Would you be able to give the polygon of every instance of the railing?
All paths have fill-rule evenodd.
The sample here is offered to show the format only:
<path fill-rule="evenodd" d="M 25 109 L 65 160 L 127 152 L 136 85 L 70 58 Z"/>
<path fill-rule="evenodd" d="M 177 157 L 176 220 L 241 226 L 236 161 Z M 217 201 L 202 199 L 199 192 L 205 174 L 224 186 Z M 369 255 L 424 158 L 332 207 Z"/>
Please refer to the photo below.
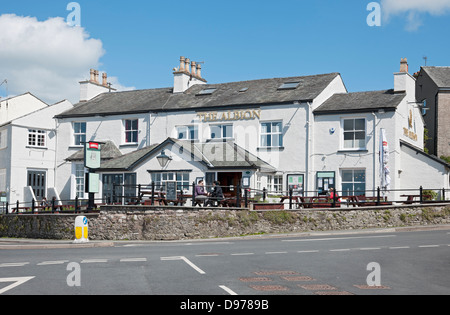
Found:
<path fill-rule="evenodd" d="M 178 186 L 175 195 L 173 190 L 171 195 L 154 184 L 148 185 L 114 185 L 112 193 L 105 196 L 101 199 L 95 199 L 93 208 L 89 206 L 88 200 L 76 198 L 72 200 L 57 200 L 53 198 L 50 202 L 44 201 L 17 202 L 13 204 L 5 203 L 0 203 L 0 214 L 43 213 L 85 213 L 95 211 L 102 205 L 134 205 L 169 206 L 169 205 L 194 207 L 199 206 L 232 208 L 249 208 L 252 204 L 254 209 L 265 208 L 261 205 L 279 205 L 283 209 L 342 208 L 355 208 L 362 207 L 419 204 L 450 203 L 450 189 L 431 189 L 420 187 L 416 189 L 390 190 L 384 192 L 380 189 L 364 191 L 338 191 L 334 194 L 322 191 L 300 191 L 291 189 L 287 191 L 270 191 L 265 188 L 260 189 L 243 188 L 239 186 L 220 186 L 224 192 L 222 196 L 211 196 L 213 186 L 206 186 L 205 190 L 208 194 L 201 198 L 196 192 L 197 184 Z M 126 187 L 128 192 L 135 190 L 134 194 L 123 196 L 116 192 Z"/>

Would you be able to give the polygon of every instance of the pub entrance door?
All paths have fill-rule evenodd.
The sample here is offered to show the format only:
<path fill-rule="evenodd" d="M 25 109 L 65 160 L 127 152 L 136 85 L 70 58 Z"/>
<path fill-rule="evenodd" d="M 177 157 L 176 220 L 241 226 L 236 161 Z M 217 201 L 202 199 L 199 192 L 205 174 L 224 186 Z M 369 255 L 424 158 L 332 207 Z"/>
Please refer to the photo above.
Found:
<path fill-rule="evenodd" d="M 235 197 L 237 193 L 236 188 L 237 190 L 237 186 L 241 184 L 242 176 L 242 172 L 218 172 L 217 177 L 224 194 L 228 194 L 233 197 Z"/>

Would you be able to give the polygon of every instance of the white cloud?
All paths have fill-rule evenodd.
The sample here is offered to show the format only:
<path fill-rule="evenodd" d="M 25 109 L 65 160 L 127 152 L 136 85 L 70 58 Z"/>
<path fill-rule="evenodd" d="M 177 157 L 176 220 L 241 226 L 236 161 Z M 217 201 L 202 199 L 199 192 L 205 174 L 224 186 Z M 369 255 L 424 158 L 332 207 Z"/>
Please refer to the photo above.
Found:
<path fill-rule="evenodd" d="M 81 27 L 71 27 L 60 17 L 49 19 L 45 21 L 39 21 L 33 17 L 24 17 L 11 14 L 0 15 L 0 80 L 8 79 L 8 87 L 10 96 L 26 92 L 30 92 L 48 103 L 54 103 L 66 98 L 75 104 L 79 99 L 79 81 L 89 78 L 89 68 L 97 68 L 100 64 L 100 59 L 105 53 L 102 42 L 98 39 L 94 39 Z"/>
<path fill-rule="evenodd" d="M 406 14 L 406 29 L 410 31 L 416 30 L 423 25 L 422 16 L 424 13 L 437 16 L 438 15 L 444 15 L 450 13 L 450 0 L 381 0 L 385 21 L 389 20 L 393 15 Z"/>

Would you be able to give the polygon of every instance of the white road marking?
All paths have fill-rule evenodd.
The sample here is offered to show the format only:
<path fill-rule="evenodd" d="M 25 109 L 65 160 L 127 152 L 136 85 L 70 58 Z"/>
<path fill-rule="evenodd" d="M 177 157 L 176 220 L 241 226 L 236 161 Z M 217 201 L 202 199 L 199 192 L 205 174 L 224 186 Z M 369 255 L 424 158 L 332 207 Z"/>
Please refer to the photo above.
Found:
<path fill-rule="evenodd" d="M 68 261 L 45 261 L 37 264 L 38 266 L 55 265 L 59 265 L 64 264 L 70 262 Z"/>
<path fill-rule="evenodd" d="M 81 262 L 82 264 L 99 263 L 106 263 L 109 261 L 106 259 L 85 259 L 87 260 L 82 260 Z"/>
<path fill-rule="evenodd" d="M 408 249 L 411 247 L 407 246 L 400 246 L 398 247 L 389 247 L 389 249 L 394 249 L 392 250 L 399 249 Z"/>
<path fill-rule="evenodd" d="M 0 268 L 7 267 L 20 267 L 30 264 L 29 262 L 23 262 L 19 263 L 6 263 L 0 264 Z"/>
<path fill-rule="evenodd" d="M 364 251 L 375 250 L 379 250 L 382 248 L 377 248 L 379 247 L 375 248 L 360 248 L 360 250 Z"/>
<path fill-rule="evenodd" d="M 120 259 L 120 262 L 145 262 L 148 260 L 145 258 L 124 258 Z"/>
<path fill-rule="evenodd" d="M 239 295 L 227 287 L 222 285 L 220 286 L 219 287 L 224 290 L 231 295 Z"/>
<path fill-rule="evenodd" d="M 419 246 L 419 248 L 435 248 L 441 246 L 439 245 L 421 245 L 423 246 Z"/>
<path fill-rule="evenodd" d="M 182 260 L 184 261 L 195 270 L 201 274 L 205 274 L 205 272 L 198 267 L 186 258 L 187 257 L 181 256 L 174 256 L 172 257 L 161 257 L 161 260 L 165 261 L 172 260 Z"/>
<path fill-rule="evenodd" d="M 285 254 L 289 253 L 285 251 L 282 251 L 278 252 L 268 252 L 264 253 L 267 255 L 280 254 Z"/>
<path fill-rule="evenodd" d="M 374 236 L 354 237 L 346 237 L 334 238 L 330 238 L 310 239 L 301 239 L 285 240 L 281 240 L 284 242 L 303 242 L 322 241 L 342 240 L 362 239 L 381 238 L 387 238 L 396 237 L 396 235 L 384 235 L 382 236 Z"/>
<path fill-rule="evenodd" d="M 0 294 L 2 294 L 18 286 L 23 284 L 28 281 L 36 277 L 33 276 L 31 277 L 26 277 L 8 278 L 0 278 L 0 283 L 3 283 L 14 282 L 14 283 L 4 288 L 0 289 Z"/>

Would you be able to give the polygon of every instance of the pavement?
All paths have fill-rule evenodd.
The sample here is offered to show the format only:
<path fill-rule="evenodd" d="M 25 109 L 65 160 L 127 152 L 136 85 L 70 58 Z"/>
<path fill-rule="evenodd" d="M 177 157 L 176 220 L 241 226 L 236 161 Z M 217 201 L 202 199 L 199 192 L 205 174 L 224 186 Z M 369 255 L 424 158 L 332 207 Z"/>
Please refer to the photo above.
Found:
<path fill-rule="evenodd" d="M 312 236 L 348 235 L 357 234 L 389 233 L 398 232 L 424 231 L 437 230 L 450 230 L 450 225 L 428 225 L 426 226 L 398 227 L 388 228 L 369 229 L 357 230 L 345 230 L 323 231 L 277 234 L 272 234 L 256 235 L 235 237 L 223 238 L 186 240 L 172 241 L 91 241 L 84 243 L 76 243 L 72 240 L 58 240 L 28 239 L 0 238 L 0 250 L 50 249 L 87 248 L 113 247 L 117 244 L 161 243 L 180 242 L 203 242 L 208 241 L 235 240 L 273 238 L 305 237 Z"/>

